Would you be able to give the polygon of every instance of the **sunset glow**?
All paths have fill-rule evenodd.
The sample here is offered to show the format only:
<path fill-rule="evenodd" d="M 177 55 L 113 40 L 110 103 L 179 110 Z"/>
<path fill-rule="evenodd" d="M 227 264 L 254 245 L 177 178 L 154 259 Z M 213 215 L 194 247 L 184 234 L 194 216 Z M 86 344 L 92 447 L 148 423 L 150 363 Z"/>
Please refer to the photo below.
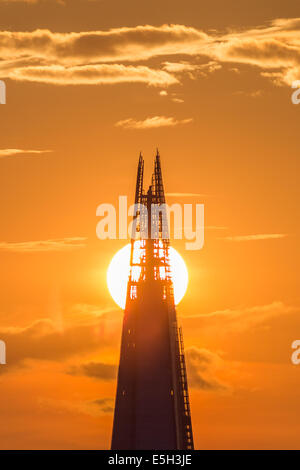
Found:
<path fill-rule="evenodd" d="M 0 236 L 0 449 L 108 449 L 111 445 L 129 263 L 135 201 L 145 201 L 150 187 L 155 185 L 155 156 L 160 153 L 165 202 L 169 211 L 170 253 L 173 267 L 177 321 L 182 330 L 195 449 L 300 449 L 300 364 L 292 362 L 295 341 L 300 341 L 300 298 L 299 277 L 300 255 L 299 127 L 300 123 L 300 0 L 237 1 L 233 0 L 150 0 L 0 0 L 0 205 L 1 213 Z M 140 155 L 144 160 L 142 193 L 136 199 L 138 166 Z M 136 300 L 142 290 L 133 285 L 128 288 L 129 299 Z M 136 264 L 132 283 L 145 266 Z M 203 207 L 204 221 L 197 215 L 197 207 Z M 160 281 L 162 264 L 153 272 Z"/>
<path fill-rule="evenodd" d="M 128 244 L 117 252 L 111 261 L 107 271 L 107 285 L 110 293 L 114 301 L 123 309 L 125 308 L 127 285 L 130 268 L 130 253 L 131 245 Z M 170 260 L 173 280 L 175 304 L 178 305 L 184 296 L 188 285 L 188 273 L 186 265 L 182 257 L 174 248 L 170 247 Z"/>

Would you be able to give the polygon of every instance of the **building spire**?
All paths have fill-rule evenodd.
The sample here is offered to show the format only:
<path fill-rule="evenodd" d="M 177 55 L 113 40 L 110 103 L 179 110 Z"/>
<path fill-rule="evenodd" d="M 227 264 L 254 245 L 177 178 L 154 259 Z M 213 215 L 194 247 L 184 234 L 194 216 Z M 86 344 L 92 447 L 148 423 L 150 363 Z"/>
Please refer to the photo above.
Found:
<path fill-rule="evenodd" d="M 135 204 L 141 203 L 143 190 L 143 184 L 144 164 L 144 160 L 142 156 L 142 152 L 140 152 L 138 165 L 137 174 L 136 190 L 135 197 Z"/>
<path fill-rule="evenodd" d="M 155 194 L 157 198 L 157 203 L 160 204 L 165 204 L 165 197 L 164 190 L 161 167 L 160 156 L 158 149 L 157 148 L 157 152 L 155 160 L 154 178 L 155 184 Z"/>

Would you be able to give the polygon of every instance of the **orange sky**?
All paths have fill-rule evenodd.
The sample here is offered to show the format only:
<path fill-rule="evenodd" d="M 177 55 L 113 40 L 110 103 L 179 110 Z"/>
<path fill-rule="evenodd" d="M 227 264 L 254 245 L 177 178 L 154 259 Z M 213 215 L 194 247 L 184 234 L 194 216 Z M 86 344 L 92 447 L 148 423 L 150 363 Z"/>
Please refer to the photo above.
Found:
<path fill-rule="evenodd" d="M 198 449 L 235 448 L 299 448 L 300 414 L 299 394 L 300 368 L 291 364 L 291 343 L 300 336 L 299 295 L 299 119 L 300 106 L 291 104 L 291 82 L 300 78 L 300 25 L 298 1 L 267 0 L 247 2 L 225 1 L 170 0 L 149 2 L 112 0 L 18 1 L 0 0 L 0 78 L 7 84 L 7 104 L 0 106 L 0 207 L 2 218 L 0 229 L 0 339 L 7 341 L 7 365 L 0 365 L 0 448 L 38 448 L 109 449 L 121 330 L 122 312 L 116 307 L 107 290 L 105 277 L 109 261 L 126 240 L 99 241 L 96 237 L 96 207 L 102 203 L 116 204 L 120 194 L 133 201 L 138 153 L 144 150 L 146 178 L 150 177 L 156 146 L 160 149 L 166 193 L 179 193 L 167 202 L 205 203 L 205 245 L 201 251 L 185 251 L 183 242 L 171 242 L 186 260 L 190 277 L 189 290 L 177 310 L 183 327 L 188 366 L 195 444 Z M 185 193 L 200 194 L 188 198 Z"/>

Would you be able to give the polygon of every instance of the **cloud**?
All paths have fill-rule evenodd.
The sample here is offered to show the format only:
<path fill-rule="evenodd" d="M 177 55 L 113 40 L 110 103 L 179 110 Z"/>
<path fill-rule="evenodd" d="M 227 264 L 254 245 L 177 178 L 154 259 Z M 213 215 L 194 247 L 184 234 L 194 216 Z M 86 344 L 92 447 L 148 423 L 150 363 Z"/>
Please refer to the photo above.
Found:
<path fill-rule="evenodd" d="M 197 65 L 185 62 L 166 62 L 163 64 L 163 68 L 169 72 L 174 73 L 178 73 L 190 71 L 191 72 L 196 70 L 197 69 Z"/>
<path fill-rule="evenodd" d="M 60 412 L 61 411 L 68 412 L 74 414 L 83 414 L 94 417 L 113 413 L 113 398 L 108 398 L 98 399 L 91 401 L 80 401 L 62 400 L 40 397 L 38 400 L 38 404 L 40 408 L 44 409 L 48 409 Z"/>
<path fill-rule="evenodd" d="M 4 157 L 14 156 L 26 154 L 33 154 L 31 155 L 47 153 L 52 152 L 52 150 L 39 150 L 11 149 L 0 149 L 0 158 L 6 158 Z"/>
<path fill-rule="evenodd" d="M 140 121 L 131 118 L 124 120 L 118 121 L 114 126 L 121 127 L 128 129 L 144 129 L 164 127 L 170 127 L 176 126 L 180 124 L 185 124 L 189 123 L 193 121 L 191 118 L 182 120 L 178 120 L 173 117 L 158 116 L 150 117 L 144 120 Z"/>
<path fill-rule="evenodd" d="M 221 357 L 216 353 L 214 353 L 206 349 L 199 349 L 195 347 L 191 347 L 186 350 L 186 356 L 188 375 L 188 381 L 190 386 L 193 387 L 208 391 L 223 391 L 228 390 L 229 387 L 224 383 L 219 380 L 216 376 L 216 372 L 218 369 L 222 369 L 223 361 Z"/>
<path fill-rule="evenodd" d="M 232 236 L 228 236 L 220 238 L 220 239 L 230 241 L 238 241 L 236 242 L 245 241 L 253 241 L 262 240 L 279 239 L 284 238 L 288 236 L 287 234 L 282 234 L 277 233 L 273 234 L 258 234 L 250 235 Z"/>
<path fill-rule="evenodd" d="M 113 407 L 114 401 L 112 398 L 105 398 L 103 399 L 99 399 L 95 400 L 92 402 L 91 403 L 95 405 L 99 408 L 102 413 L 113 413 L 114 409 Z"/>
<path fill-rule="evenodd" d="M 234 31 L 221 37 L 219 43 L 215 43 L 213 47 L 212 46 L 214 59 L 224 62 L 233 62 L 256 66 L 262 69 L 269 70 L 276 69 L 276 80 L 277 84 L 286 84 L 291 85 L 292 81 L 299 77 L 300 67 L 300 18 L 295 18 L 291 19 L 277 19 L 273 20 L 266 26 L 261 26 L 253 29 L 238 31 Z M 269 77 L 272 78 L 272 71 Z"/>
<path fill-rule="evenodd" d="M 85 324 L 77 324 L 63 328 L 64 327 L 57 327 L 54 322 L 48 319 L 41 319 L 24 328 L 4 328 L 0 329 L 0 338 L 6 343 L 7 365 L 0 368 L 0 373 L 11 372 L 17 367 L 24 367 L 31 360 L 61 361 L 74 356 L 81 356 L 92 351 L 99 350 L 104 347 L 117 343 L 121 318 L 119 314 L 113 313 L 109 314 L 103 314 L 92 322 Z M 82 369 L 87 373 L 91 373 L 93 370 L 91 366 L 87 369 Z"/>
<path fill-rule="evenodd" d="M 97 305 L 94 305 L 81 303 L 79 304 L 74 304 L 70 309 L 68 313 L 68 318 L 70 318 L 72 322 L 86 324 L 90 322 L 94 323 L 96 319 L 102 317 L 104 313 L 108 315 L 116 313 L 116 309 L 113 307 L 108 307 L 102 308 Z"/>
<path fill-rule="evenodd" d="M 6 31 L 0 32 L 0 75 L 16 80 L 38 81 L 55 84 L 96 84 L 119 83 L 131 81 L 163 86 L 179 83 L 182 73 L 193 79 L 198 75 L 205 76 L 220 68 L 224 62 L 235 66 L 229 69 L 238 71 L 237 64 L 244 64 L 261 68 L 261 74 L 279 84 L 290 84 L 300 76 L 300 17 L 290 19 L 275 19 L 267 24 L 248 29 L 246 28 L 224 32 L 212 31 L 208 33 L 193 27 L 175 24 L 158 26 L 142 25 L 131 27 L 114 28 L 106 31 L 94 31 L 61 33 L 40 29 L 30 32 Z M 144 62 L 155 57 L 165 58 L 159 69 L 155 70 L 143 65 L 124 65 L 129 62 Z M 190 60 L 178 60 L 179 56 L 184 56 Z"/>
<path fill-rule="evenodd" d="M 31 32 L 20 32 L 4 31 L 0 32 L 0 58 L 7 59 L 26 57 L 37 57 L 41 59 L 56 61 L 60 63 L 71 64 L 108 62 L 127 61 L 139 61 L 148 59 L 155 56 L 181 54 L 198 54 L 200 45 L 210 39 L 207 34 L 194 28 L 181 25 L 167 25 L 157 26 L 146 25 L 142 26 L 116 28 L 106 31 L 91 31 L 87 32 L 55 33 L 48 30 L 39 29 Z"/>
<path fill-rule="evenodd" d="M 195 72 L 203 76 L 207 76 L 208 73 L 211 73 L 221 68 L 221 65 L 214 61 L 210 61 L 207 63 L 200 64 L 196 63 L 192 63 L 184 61 L 180 62 L 164 62 L 163 69 L 171 73 L 188 73 L 190 78 L 195 78 Z"/>
<path fill-rule="evenodd" d="M 197 315 L 186 317 L 182 319 L 190 328 L 209 329 L 216 329 L 220 332 L 236 331 L 240 332 L 267 323 L 274 318 L 297 312 L 298 309 L 294 307 L 285 305 L 284 302 L 276 301 L 270 304 L 260 306 L 236 308 L 237 309 L 227 309 L 213 312 L 206 314 Z"/>
<path fill-rule="evenodd" d="M 70 375 L 78 376 L 76 375 L 82 375 L 93 378 L 105 380 L 113 380 L 116 378 L 117 370 L 117 366 L 112 364 L 108 364 L 99 362 L 90 362 L 88 363 L 82 364 L 79 366 L 74 366 L 69 369 L 67 373 Z"/>
<path fill-rule="evenodd" d="M 80 248 L 84 248 L 86 245 L 84 242 L 88 239 L 84 237 L 70 237 L 68 238 L 57 239 L 43 240 L 34 241 L 18 242 L 0 242 L 0 251 L 12 252 L 17 253 L 29 253 L 42 252 L 65 251 L 69 251 Z"/>
<path fill-rule="evenodd" d="M 62 65 L 38 66 L 30 66 L 15 68 L 6 72 L 7 77 L 13 79 L 20 81 L 27 81 L 45 83 L 57 85 L 97 85 L 127 83 L 143 83 L 152 86 L 167 86 L 178 83 L 177 78 L 162 70 L 157 70 L 144 66 L 127 66 L 120 64 L 100 64 L 96 65 L 87 65 L 67 67 Z"/>

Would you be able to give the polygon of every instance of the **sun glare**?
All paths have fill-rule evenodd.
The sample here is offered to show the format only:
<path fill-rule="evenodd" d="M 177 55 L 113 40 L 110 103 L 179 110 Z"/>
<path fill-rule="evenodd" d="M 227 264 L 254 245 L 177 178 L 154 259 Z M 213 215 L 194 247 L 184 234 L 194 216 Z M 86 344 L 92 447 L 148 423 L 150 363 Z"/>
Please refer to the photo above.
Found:
<path fill-rule="evenodd" d="M 109 291 L 114 301 L 123 309 L 125 308 L 127 286 L 130 269 L 130 255 L 131 245 L 128 244 L 117 252 L 112 259 L 107 272 L 107 283 Z M 188 273 L 187 268 L 183 259 L 180 255 L 174 248 L 170 247 L 170 259 L 174 288 L 174 296 L 176 305 L 181 301 L 185 294 L 188 283 Z"/>

